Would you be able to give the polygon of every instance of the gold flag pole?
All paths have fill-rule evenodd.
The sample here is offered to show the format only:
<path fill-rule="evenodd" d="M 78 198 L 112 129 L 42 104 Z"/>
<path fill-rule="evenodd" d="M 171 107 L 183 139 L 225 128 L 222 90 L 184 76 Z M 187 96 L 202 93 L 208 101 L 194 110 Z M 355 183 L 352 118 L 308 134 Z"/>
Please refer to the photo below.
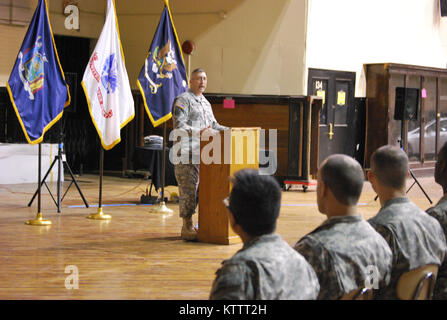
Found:
<path fill-rule="evenodd" d="M 162 189 L 161 200 L 159 205 L 157 208 L 153 208 L 151 211 L 156 213 L 160 213 L 167 214 L 173 213 L 173 210 L 169 209 L 166 205 L 164 199 L 165 174 L 166 162 L 166 156 L 165 158 L 166 152 L 166 122 L 164 122 L 163 125 L 163 138 L 162 159 Z"/>
<path fill-rule="evenodd" d="M 39 143 L 38 146 L 38 212 L 35 220 L 29 220 L 25 223 L 28 225 L 39 226 L 47 226 L 52 224 L 53 223 L 49 220 L 45 220 L 42 218 L 41 207 L 41 143 Z"/>
<path fill-rule="evenodd" d="M 104 150 L 102 146 L 100 146 L 100 174 L 99 195 L 99 199 L 98 210 L 96 214 L 91 214 L 87 217 L 88 219 L 99 220 L 111 220 L 112 217 L 109 215 L 103 214 L 102 203 L 102 186 L 103 170 L 104 154 Z"/>
<path fill-rule="evenodd" d="M 191 61 L 191 54 L 188 54 L 188 73 L 186 74 L 190 74 L 191 70 L 190 71 Z"/>

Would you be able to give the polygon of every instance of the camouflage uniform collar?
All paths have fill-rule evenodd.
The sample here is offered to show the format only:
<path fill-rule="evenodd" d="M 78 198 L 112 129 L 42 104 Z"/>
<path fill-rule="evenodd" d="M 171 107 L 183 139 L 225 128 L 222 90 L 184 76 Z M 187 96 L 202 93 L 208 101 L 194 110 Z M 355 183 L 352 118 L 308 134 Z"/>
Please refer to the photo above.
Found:
<path fill-rule="evenodd" d="M 322 225 L 330 224 L 330 225 L 338 223 L 351 223 L 361 221 L 363 218 L 361 214 L 356 214 L 358 215 L 340 216 L 333 216 L 324 221 Z"/>
<path fill-rule="evenodd" d="M 192 98 L 198 102 L 201 102 L 203 98 L 203 95 L 197 96 L 189 89 L 188 88 L 188 93 L 190 94 Z"/>
<path fill-rule="evenodd" d="M 241 251 L 246 249 L 260 242 L 268 242 L 274 240 L 275 240 L 280 237 L 279 235 L 275 233 L 270 233 L 272 234 L 266 234 L 259 236 L 257 236 L 253 238 L 243 245 L 243 247 L 241 250 Z"/>
<path fill-rule="evenodd" d="M 328 229 L 337 224 L 344 223 L 355 223 L 359 222 L 363 220 L 363 218 L 361 214 L 357 214 L 359 215 L 349 216 L 334 216 L 326 220 L 320 225 L 309 234 L 311 234 L 324 230 Z"/>
<path fill-rule="evenodd" d="M 387 207 L 392 206 L 390 205 L 396 204 L 409 203 L 410 201 L 411 200 L 407 197 L 395 197 L 397 198 L 393 198 L 385 202 L 385 203 L 382 207 L 380 211 L 381 211 Z"/>

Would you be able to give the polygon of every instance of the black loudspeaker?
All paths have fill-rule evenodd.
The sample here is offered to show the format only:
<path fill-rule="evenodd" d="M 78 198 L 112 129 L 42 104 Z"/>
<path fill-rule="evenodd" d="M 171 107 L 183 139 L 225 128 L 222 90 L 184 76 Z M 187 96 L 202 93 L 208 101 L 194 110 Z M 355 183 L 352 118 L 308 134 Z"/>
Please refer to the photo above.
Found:
<path fill-rule="evenodd" d="M 441 16 L 443 17 L 447 16 L 447 0 L 440 0 L 440 8 Z"/>
<path fill-rule="evenodd" d="M 418 116 L 419 95 L 420 89 L 411 88 L 397 87 L 396 90 L 395 107 L 394 120 L 417 120 Z"/>

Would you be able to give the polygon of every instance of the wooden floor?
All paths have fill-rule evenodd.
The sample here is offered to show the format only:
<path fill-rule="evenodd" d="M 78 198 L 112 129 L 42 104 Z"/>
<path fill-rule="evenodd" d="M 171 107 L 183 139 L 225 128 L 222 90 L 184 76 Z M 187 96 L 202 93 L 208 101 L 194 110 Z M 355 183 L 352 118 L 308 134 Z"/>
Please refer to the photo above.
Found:
<path fill-rule="evenodd" d="M 111 177 L 105 176 L 103 186 L 103 201 L 104 213 L 112 215 L 111 222 L 89 220 L 86 216 L 97 211 L 99 179 L 94 175 L 83 175 L 77 179 L 91 207 L 86 209 L 76 189 L 73 185 L 62 203 L 62 213 L 58 212 L 46 189 L 42 190 L 42 211 L 44 218 L 51 220 L 53 225 L 47 227 L 25 226 L 26 220 L 35 218 L 37 211 L 37 198 L 31 207 L 26 207 L 36 188 L 36 184 L 0 185 L 0 299 L 184 299 L 188 300 L 207 299 L 214 276 L 222 260 L 230 257 L 241 248 L 241 243 L 227 246 L 183 241 L 179 236 L 181 220 L 178 216 L 178 204 L 168 202 L 167 207 L 175 211 L 170 216 L 150 212 L 150 205 L 140 205 L 140 196 L 149 185 L 148 180 Z M 315 192 L 312 188 L 305 192 L 297 187 L 284 193 L 277 232 L 291 245 L 322 222 L 325 217 L 317 212 Z M 374 200 L 374 194 L 369 183 L 365 183 L 359 208 L 365 219 L 373 216 L 379 209 L 379 202 Z M 419 179 L 433 201 L 437 202 L 442 194 L 440 187 L 434 183 L 433 178 Z M 409 194 L 410 198 L 424 210 L 431 205 L 416 184 Z M 67 289 L 65 285 L 67 277 L 73 276 L 72 272 L 65 273 L 66 267 L 75 265 L 79 273 L 79 289 Z M 177 191 L 177 187 L 166 187 L 166 195 Z M 56 187 L 53 183 L 51 187 L 55 194 Z M 69 182 L 64 182 L 65 189 Z"/>

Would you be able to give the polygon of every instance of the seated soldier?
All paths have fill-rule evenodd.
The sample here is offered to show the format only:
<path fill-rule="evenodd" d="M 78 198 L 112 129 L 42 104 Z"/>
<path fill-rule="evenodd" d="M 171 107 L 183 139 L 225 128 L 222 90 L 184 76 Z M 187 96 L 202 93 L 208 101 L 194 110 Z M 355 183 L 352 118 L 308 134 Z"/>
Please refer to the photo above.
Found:
<path fill-rule="evenodd" d="M 442 147 L 439 152 L 437 160 L 435 167 L 435 180 L 443 189 L 444 195 L 434 207 L 430 208 L 426 211 L 429 215 L 437 219 L 443 229 L 444 233 L 447 239 L 447 141 Z M 434 291 L 433 299 L 438 299 L 447 300 L 447 257 L 445 257 L 442 265 L 438 271 L 437 279 Z"/>
<path fill-rule="evenodd" d="M 236 173 L 232 179 L 233 186 L 229 198 L 223 200 L 228 209 L 228 216 L 231 227 L 234 231 L 243 241 L 243 247 L 231 258 L 222 262 L 222 267 L 217 271 L 210 295 L 211 300 L 255 300 L 316 299 L 319 288 L 317 277 L 311 267 L 302 256 L 298 253 L 275 232 L 281 204 L 281 190 L 279 185 L 273 177 L 259 174 L 257 170 L 244 169 Z"/>
<path fill-rule="evenodd" d="M 390 246 L 393 253 L 393 266 L 391 280 L 387 287 L 379 289 L 378 299 L 398 299 L 396 287 L 400 276 L 404 273 L 428 264 L 440 265 L 444 258 L 446 250 L 445 236 L 439 223 L 411 202 L 406 196 L 406 179 L 409 171 L 407 154 L 399 148 L 387 145 L 376 150 L 371 157 L 371 169 L 368 173 L 368 178 L 373 188 L 380 200 L 381 208 L 377 215 L 369 220 L 372 226 L 383 236 Z"/>
<path fill-rule="evenodd" d="M 362 217 L 357 210 L 357 203 L 362 191 L 364 180 L 363 170 L 358 162 L 352 158 L 345 155 L 337 154 L 329 157 L 322 163 L 317 175 L 317 196 L 318 210 L 329 218 L 325 222 L 297 242 L 295 249 L 304 256 L 313 267 L 317 274 L 320 285 L 319 299 L 340 299 L 353 291 L 363 287 L 374 288 L 384 286 L 389 282 L 391 271 L 392 253 L 387 243 Z M 371 279 L 371 274 L 377 275 L 375 279 Z"/>

